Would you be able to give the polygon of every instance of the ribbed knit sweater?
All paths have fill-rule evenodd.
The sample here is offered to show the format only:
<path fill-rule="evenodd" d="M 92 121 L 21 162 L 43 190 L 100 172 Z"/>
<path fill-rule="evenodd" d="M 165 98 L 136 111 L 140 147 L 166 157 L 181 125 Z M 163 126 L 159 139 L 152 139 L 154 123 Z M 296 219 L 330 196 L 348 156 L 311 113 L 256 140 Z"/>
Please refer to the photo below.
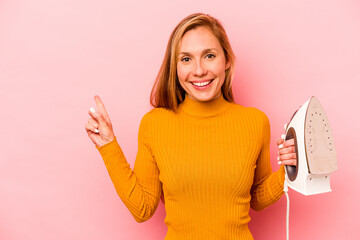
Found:
<path fill-rule="evenodd" d="M 282 196 L 285 173 L 284 166 L 280 167 L 278 171 L 272 172 L 269 150 L 270 138 L 270 127 L 268 118 L 263 112 L 255 108 L 242 106 L 225 100 L 223 96 L 209 102 L 198 102 L 186 96 L 184 102 L 179 105 L 179 111 L 176 112 L 162 108 L 154 108 L 143 116 L 140 124 L 138 138 L 138 150 L 133 171 L 130 167 L 116 139 L 105 145 L 97 148 L 103 159 L 112 181 L 118 194 L 137 222 L 147 221 L 156 211 L 162 191 L 164 192 L 166 216 L 164 221 L 168 228 L 165 240 L 213 240 L 240 240 L 254 239 L 248 228 L 250 207 L 257 211 L 261 210 L 277 201 Z"/>

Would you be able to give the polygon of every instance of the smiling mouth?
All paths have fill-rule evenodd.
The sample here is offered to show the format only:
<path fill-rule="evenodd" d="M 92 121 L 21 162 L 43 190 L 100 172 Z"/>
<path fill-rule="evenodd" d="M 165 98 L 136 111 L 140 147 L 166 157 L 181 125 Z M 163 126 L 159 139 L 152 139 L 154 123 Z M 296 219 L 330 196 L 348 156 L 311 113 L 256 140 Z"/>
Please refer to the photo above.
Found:
<path fill-rule="evenodd" d="M 208 81 L 202 82 L 190 82 L 195 86 L 201 87 L 209 85 L 213 80 L 213 79 Z"/>

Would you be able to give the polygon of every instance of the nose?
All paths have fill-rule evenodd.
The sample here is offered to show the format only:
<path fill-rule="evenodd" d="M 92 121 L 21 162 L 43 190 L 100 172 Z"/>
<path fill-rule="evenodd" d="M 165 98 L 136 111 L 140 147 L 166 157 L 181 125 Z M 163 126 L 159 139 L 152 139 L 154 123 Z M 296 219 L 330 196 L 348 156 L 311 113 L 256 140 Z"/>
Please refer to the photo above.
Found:
<path fill-rule="evenodd" d="M 193 72 L 194 77 L 195 76 L 202 76 L 206 74 L 206 69 L 203 62 L 200 60 L 201 61 L 196 61 Z"/>

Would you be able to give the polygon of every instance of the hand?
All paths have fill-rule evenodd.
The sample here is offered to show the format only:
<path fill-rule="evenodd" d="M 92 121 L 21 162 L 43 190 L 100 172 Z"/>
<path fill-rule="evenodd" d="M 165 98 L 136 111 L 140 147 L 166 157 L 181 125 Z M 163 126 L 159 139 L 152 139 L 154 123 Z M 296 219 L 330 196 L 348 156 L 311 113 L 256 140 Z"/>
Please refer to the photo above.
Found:
<path fill-rule="evenodd" d="M 279 148 L 279 151 L 278 164 L 285 165 L 292 165 L 296 166 L 296 157 L 295 148 L 294 139 L 290 139 L 285 141 L 285 135 L 283 135 L 277 140 L 277 144 Z"/>
<path fill-rule="evenodd" d="M 106 111 L 105 107 L 101 100 L 99 96 L 95 95 L 94 97 L 98 110 L 97 112 L 96 109 L 90 107 L 89 114 L 91 117 L 86 124 L 85 127 L 87 133 L 92 142 L 98 147 L 100 147 L 114 140 L 115 137 L 113 131 L 112 125 L 109 116 Z"/>

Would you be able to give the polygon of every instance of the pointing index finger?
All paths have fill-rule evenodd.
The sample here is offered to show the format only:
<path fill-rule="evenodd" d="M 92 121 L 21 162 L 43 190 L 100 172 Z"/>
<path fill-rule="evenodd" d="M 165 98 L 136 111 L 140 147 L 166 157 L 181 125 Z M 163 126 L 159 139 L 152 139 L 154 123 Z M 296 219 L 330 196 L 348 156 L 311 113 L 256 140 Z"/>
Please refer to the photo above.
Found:
<path fill-rule="evenodd" d="M 98 110 L 102 115 L 107 122 L 110 123 L 110 119 L 107 112 L 105 107 L 103 103 L 98 95 L 95 95 L 94 97 Z"/>

